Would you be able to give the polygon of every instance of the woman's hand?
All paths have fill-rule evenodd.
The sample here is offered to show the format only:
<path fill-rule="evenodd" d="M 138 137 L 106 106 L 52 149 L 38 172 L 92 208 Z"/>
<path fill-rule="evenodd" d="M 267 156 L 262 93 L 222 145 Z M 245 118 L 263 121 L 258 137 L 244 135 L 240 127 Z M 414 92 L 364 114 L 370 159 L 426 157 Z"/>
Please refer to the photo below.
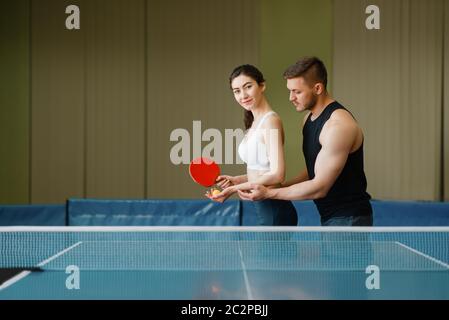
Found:
<path fill-rule="evenodd" d="M 217 176 L 216 182 L 217 180 L 217 186 L 223 189 L 239 184 L 240 182 L 238 177 L 235 177 L 227 175 L 222 175 L 218 177 Z"/>
<path fill-rule="evenodd" d="M 217 193 L 214 192 L 213 195 L 211 192 L 207 191 L 205 195 L 206 195 L 206 197 L 216 202 L 222 203 L 234 193 L 237 191 L 233 188 L 233 185 L 222 190 L 221 192 Z"/>

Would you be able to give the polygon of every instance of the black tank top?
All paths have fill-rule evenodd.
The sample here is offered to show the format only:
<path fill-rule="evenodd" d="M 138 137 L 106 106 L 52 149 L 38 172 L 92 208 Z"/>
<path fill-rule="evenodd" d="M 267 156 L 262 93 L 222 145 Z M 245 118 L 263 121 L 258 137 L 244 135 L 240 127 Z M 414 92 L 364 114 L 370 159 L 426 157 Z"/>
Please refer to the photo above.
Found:
<path fill-rule="evenodd" d="M 372 197 L 366 192 L 367 186 L 367 180 L 364 172 L 363 157 L 363 141 L 361 146 L 355 151 L 348 156 L 346 163 L 342 171 L 325 197 L 314 200 L 322 218 L 333 216 L 343 216 L 350 215 L 354 216 L 367 215 L 371 214 L 371 206 L 368 200 Z M 319 136 L 324 125 L 334 111 L 340 109 L 347 110 L 341 105 L 336 100 L 326 107 L 318 117 L 312 122 L 310 113 L 303 127 L 303 151 L 306 163 L 309 178 L 312 179 L 316 176 L 314 171 L 316 158 L 322 147 L 319 141 Z"/>

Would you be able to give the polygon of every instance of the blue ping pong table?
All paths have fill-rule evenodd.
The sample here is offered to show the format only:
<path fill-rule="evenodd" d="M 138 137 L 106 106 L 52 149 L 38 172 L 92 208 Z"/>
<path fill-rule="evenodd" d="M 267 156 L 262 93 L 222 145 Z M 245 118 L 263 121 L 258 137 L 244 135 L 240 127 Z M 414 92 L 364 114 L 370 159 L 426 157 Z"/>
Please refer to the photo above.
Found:
<path fill-rule="evenodd" d="M 19 270 L 0 285 L 0 299 L 162 299 L 166 300 L 243 299 L 397 299 L 449 299 L 449 228 L 420 229 L 406 228 L 391 230 L 387 228 L 317 228 L 311 227 L 259 228 L 243 227 L 205 228 L 122 227 L 116 228 L 63 228 L 0 228 L 0 269 L 14 268 Z"/>

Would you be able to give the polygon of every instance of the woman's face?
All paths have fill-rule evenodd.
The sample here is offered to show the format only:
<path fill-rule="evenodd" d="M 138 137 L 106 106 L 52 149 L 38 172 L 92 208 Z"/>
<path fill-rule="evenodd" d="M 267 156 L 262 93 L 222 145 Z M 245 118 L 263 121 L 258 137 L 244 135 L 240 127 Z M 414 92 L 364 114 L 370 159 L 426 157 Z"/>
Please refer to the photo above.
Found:
<path fill-rule="evenodd" d="M 262 99 L 265 88 L 264 84 L 259 85 L 255 80 L 248 76 L 241 74 L 232 80 L 231 85 L 232 90 L 235 98 L 238 103 L 246 110 L 252 110 L 257 107 Z"/>

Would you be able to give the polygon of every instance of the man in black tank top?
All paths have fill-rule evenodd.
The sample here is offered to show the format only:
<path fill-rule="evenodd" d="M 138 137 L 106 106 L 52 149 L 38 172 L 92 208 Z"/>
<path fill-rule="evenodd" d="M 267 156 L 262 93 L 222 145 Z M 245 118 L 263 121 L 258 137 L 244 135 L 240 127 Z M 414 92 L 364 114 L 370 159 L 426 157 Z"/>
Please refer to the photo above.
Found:
<path fill-rule="evenodd" d="M 238 191 L 241 198 L 247 200 L 259 200 L 268 198 L 290 200 L 302 200 L 313 199 L 321 216 L 321 225 L 326 226 L 372 226 L 373 221 L 370 200 L 370 196 L 367 192 L 367 180 L 364 172 L 363 157 L 363 134 L 352 114 L 330 96 L 326 89 L 327 83 L 327 71 L 322 61 L 315 57 L 308 57 L 300 60 L 286 70 L 284 74 L 290 94 L 289 99 L 299 112 L 308 110 L 303 123 L 303 151 L 306 163 L 306 169 L 293 179 L 283 184 L 282 188 L 270 189 L 260 185 L 252 185 L 250 190 Z"/>

